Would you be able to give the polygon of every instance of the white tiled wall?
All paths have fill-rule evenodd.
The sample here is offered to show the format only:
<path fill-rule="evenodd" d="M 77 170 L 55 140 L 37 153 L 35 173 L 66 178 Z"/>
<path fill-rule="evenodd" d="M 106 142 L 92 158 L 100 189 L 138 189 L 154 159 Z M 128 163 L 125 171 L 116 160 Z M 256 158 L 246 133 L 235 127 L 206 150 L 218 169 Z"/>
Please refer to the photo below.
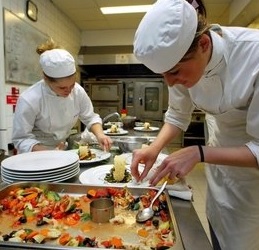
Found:
<path fill-rule="evenodd" d="M 0 5 L 1 9 L 0 14 L 0 62 L 0 148 L 7 149 L 7 143 L 11 142 L 12 125 L 13 115 L 13 109 L 12 105 L 6 105 L 6 95 L 11 94 L 11 87 L 19 87 L 20 93 L 26 89 L 29 85 L 19 85 L 5 82 L 4 69 L 4 42 L 3 37 L 4 33 L 3 26 L 3 14 L 2 7 L 21 17 L 24 13 L 24 20 L 34 26 L 42 32 L 53 38 L 57 43 L 61 45 L 73 54 L 77 61 L 77 55 L 81 45 L 81 31 L 69 20 L 70 19 L 57 9 L 50 0 L 32 0 L 37 5 L 38 11 L 38 19 L 36 23 L 28 19 L 25 14 L 26 10 L 26 0 L 1 0 Z"/>

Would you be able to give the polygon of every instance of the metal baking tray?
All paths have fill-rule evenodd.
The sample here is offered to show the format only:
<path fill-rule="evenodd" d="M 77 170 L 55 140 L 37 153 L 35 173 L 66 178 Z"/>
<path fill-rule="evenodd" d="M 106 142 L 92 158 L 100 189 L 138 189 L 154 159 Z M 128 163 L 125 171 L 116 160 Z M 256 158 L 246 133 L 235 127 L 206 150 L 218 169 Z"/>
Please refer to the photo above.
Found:
<path fill-rule="evenodd" d="M 17 189 L 17 188 L 34 187 L 45 188 L 43 189 L 51 190 L 63 195 L 68 194 L 72 196 L 78 196 L 85 195 L 89 189 L 94 189 L 103 188 L 103 186 L 90 185 L 86 185 L 67 183 L 58 183 L 36 182 L 19 182 L 12 184 L 8 185 L 0 190 L 0 199 L 2 199 L 8 195 L 10 191 Z M 76 247 L 56 245 L 44 244 L 23 243 L 19 243 L 4 241 L 0 241 L 0 249 L 56 249 L 60 250 L 64 249 L 73 249 L 78 250 L 83 247 Z M 176 240 L 174 246 L 169 249 L 176 250 L 183 250 L 184 248 L 176 221 L 168 192 L 165 189 L 164 194 L 166 195 L 166 199 L 169 211 L 170 217 L 175 232 L 175 236 Z M 135 196 L 139 196 L 146 193 L 148 190 L 153 189 L 157 190 L 156 188 L 148 187 L 128 187 L 129 191 Z M 89 247 L 91 249 L 107 249 L 105 248 L 95 248 Z M 109 187 L 114 187 L 119 188 L 115 186 L 109 185 Z M 84 246 L 83 249 L 87 249 L 89 248 Z"/>

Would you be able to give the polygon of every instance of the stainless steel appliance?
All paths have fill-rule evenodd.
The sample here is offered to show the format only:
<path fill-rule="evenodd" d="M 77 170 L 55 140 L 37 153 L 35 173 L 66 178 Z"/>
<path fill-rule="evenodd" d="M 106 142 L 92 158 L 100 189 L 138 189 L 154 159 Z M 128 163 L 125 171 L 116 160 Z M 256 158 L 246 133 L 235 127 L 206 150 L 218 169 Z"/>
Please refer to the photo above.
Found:
<path fill-rule="evenodd" d="M 183 137 L 183 146 L 198 145 L 198 144 L 203 145 L 205 145 L 205 133 L 204 129 L 205 129 L 204 125 L 205 119 L 205 113 L 199 110 L 195 109 L 192 115 L 192 120 L 186 132 L 184 132 Z"/>
<path fill-rule="evenodd" d="M 163 79 L 134 79 L 132 80 L 124 81 L 125 95 L 125 107 L 127 110 L 129 115 L 135 116 L 141 120 L 163 120 Z"/>
<path fill-rule="evenodd" d="M 93 80 L 95 81 L 84 81 L 83 84 L 84 87 L 89 96 L 92 101 L 94 107 L 94 111 L 100 115 L 103 118 L 109 114 L 116 112 L 120 112 L 123 107 L 123 85 L 121 81 L 113 80 L 101 80 L 97 81 Z"/>

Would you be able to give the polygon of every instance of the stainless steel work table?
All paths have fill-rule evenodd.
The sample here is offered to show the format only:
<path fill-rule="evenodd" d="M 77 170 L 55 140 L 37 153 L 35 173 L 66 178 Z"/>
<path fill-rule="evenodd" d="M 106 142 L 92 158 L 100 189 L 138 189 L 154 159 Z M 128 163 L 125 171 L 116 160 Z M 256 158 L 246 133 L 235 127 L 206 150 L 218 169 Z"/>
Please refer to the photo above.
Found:
<path fill-rule="evenodd" d="M 211 250 L 212 247 L 205 231 L 200 221 L 191 201 L 188 201 L 172 197 L 171 198 L 172 205 L 175 217 L 179 230 L 185 250 Z M 78 177 L 72 179 L 74 183 L 79 183 Z M 81 167 L 82 172 L 89 168 L 89 165 L 87 165 L 87 168 Z M 111 164 L 111 160 L 104 162 L 104 164 Z M 93 167 L 101 164 L 97 163 L 92 166 Z"/>
<path fill-rule="evenodd" d="M 183 244 L 186 250 L 201 250 L 199 249 L 207 250 L 211 250 L 212 247 L 205 231 L 200 221 L 191 201 L 188 201 L 172 197 L 171 199 L 174 213 L 179 229 Z M 128 136 L 140 136 L 147 137 L 153 140 L 157 133 L 158 132 L 142 132 L 130 130 Z M 113 156 L 117 153 L 112 153 L 111 158 L 102 164 L 109 164 L 113 163 Z M 162 152 L 168 154 L 170 151 L 171 146 L 164 148 Z M 82 164 L 81 171 L 87 170 Z M 79 183 L 78 178 L 75 178 L 75 183 Z M 92 165 L 95 166 L 100 165 L 100 163 L 96 163 Z M 89 168 L 89 165 L 86 166 Z"/>
<path fill-rule="evenodd" d="M 212 247 L 205 231 L 199 219 L 191 201 L 182 200 L 177 198 L 171 197 L 172 205 L 176 220 L 185 250 L 201 250 L 199 249 L 207 250 L 211 250 Z M 141 133 L 133 131 L 130 131 L 129 136 L 141 136 L 154 137 L 157 133 Z M 80 183 L 78 178 L 81 172 L 85 171 L 86 169 L 82 164 L 80 173 L 75 177 L 65 182 L 68 183 Z M 91 164 L 91 166 L 87 165 L 87 168 L 92 167 L 103 164 L 110 164 L 114 161 L 112 156 L 110 159 L 100 163 Z M 0 184 L 0 189 L 7 185 L 1 181 Z M 163 152 L 168 153 L 167 147 Z M 7 249 L 12 249 L 11 247 Z M 19 249 L 18 247 L 14 249 Z"/>

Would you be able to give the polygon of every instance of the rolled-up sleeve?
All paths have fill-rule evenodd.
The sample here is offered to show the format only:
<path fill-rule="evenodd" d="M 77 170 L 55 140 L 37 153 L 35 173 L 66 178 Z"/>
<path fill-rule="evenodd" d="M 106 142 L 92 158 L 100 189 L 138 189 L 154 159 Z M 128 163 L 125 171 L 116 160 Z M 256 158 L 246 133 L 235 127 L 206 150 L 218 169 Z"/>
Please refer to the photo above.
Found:
<path fill-rule="evenodd" d="M 259 165 L 259 114 L 258 110 L 259 104 L 259 78 L 258 76 L 254 86 L 254 92 L 249 105 L 247 117 L 247 133 L 253 137 L 254 139 L 247 143 L 246 145 L 251 151 L 256 158 L 257 159 L 258 167 Z"/>
<path fill-rule="evenodd" d="M 165 115 L 164 121 L 167 123 L 172 124 L 176 126 L 184 131 L 186 131 L 189 125 L 190 124 L 192 111 L 194 110 L 194 107 L 190 98 L 189 93 L 187 89 L 180 85 L 179 86 L 175 86 L 171 87 L 168 88 L 169 94 L 169 104 L 168 109 Z"/>

